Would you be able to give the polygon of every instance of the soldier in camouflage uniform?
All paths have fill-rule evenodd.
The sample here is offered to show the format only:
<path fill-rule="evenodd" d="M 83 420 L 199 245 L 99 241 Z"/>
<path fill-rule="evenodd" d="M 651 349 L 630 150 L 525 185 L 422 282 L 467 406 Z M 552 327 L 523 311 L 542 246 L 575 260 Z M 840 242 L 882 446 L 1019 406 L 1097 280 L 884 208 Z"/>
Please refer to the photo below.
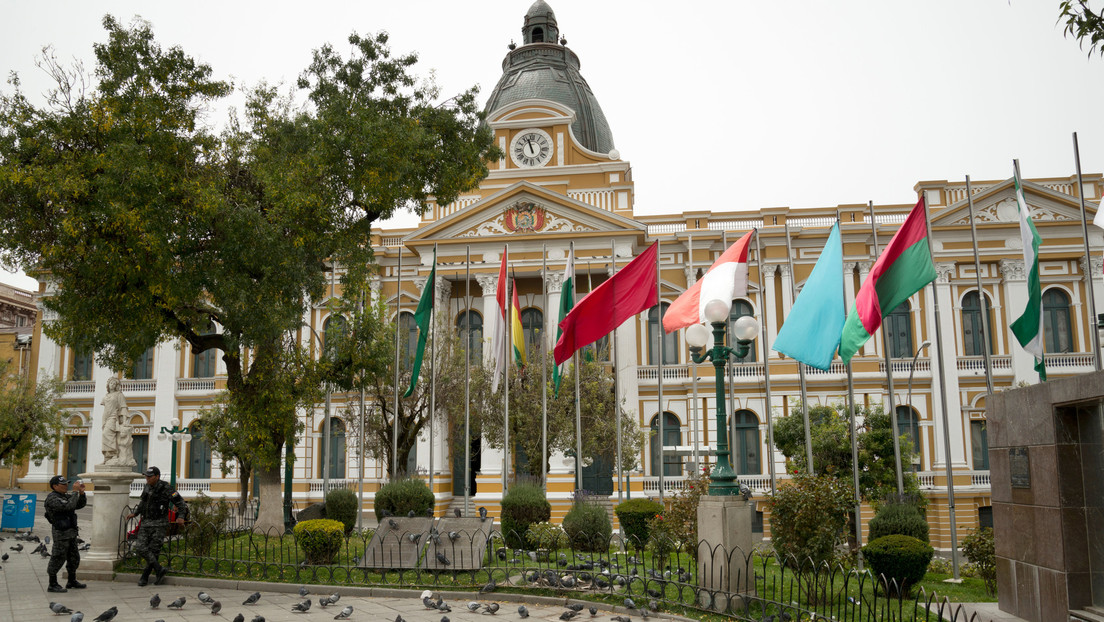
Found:
<path fill-rule="evenodd" d="M 87 503 L 84 484 L 76 481 L 73 492 L 67 492 L 68 482 L 64 476 L 56 475 L 49 482 L 52 491 L 47 497 L 45 503 L 45 516 L 51 524 L 53 541 L 51 555 L 47 568 L 49 581 L 48 592 L 67 592 L 67 588 L 84 589 L 86 585 L 77 581 L 76 572 L 80 562 L 77 539 L 78 533 L 76 510 L 85 507 Z M 68 581 L 64 587 L 58 583 L 57 574 L 63 565 L 67 567 Z"/>
<path fill-rule="evenodd" d="M 128 520 L 137 516 L 142 516 L 134 549 L 137 555 L 145 559 L 147 564 L 138 582 L 139 587 L 147 585 L 151 572 L 156 572 L 154 584 L 161 584 L 167 571 L 159 562 L 158 556 L 169 524 L 168 517 L 170 506 L 175 506 L 177 513 L 176 523 L 183 525 L 187 509 L 185 502 L 176 490 L 168 483 L 160 480 L 160 472 L 157 466 L 151 466 L 145 471 L 146 485 L 142 493 L 138 507 L 133 513 L 128 515 Z"/>

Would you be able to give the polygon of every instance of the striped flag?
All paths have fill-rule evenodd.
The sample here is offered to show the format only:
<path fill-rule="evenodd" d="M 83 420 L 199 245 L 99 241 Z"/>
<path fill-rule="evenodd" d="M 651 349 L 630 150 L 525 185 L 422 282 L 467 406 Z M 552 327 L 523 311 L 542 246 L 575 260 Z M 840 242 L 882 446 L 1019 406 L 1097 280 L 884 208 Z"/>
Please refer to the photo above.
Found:
<path fill-rule="evenodd" d="M 511 280 L 512 295 L 511 316 L 511 338 L 513 349 L 514 358 L 519 366 L 523 366 L 527 365 L 524 335 L 520 318 L 520 312 L 519 297 L 517 292 L 516 281 Z"/>
<path fill-rule="evenodd" d="M 567 263 L 562 283 L 556 339 L 558 343 L 563 331 L 559 325 L 566 317 L 574 305 L 574 259 L 573 246 L 568 249 Z M 563 374 L 566 370 L 566 363 L 553 366 L 554 397 L 558 397 L 558 393 Z"/>
<path fill-rule="evenodd" d="M 506 267 L 508 250 L 504 248 L 497 284 L 494 330 L 492 341 L 492 350 L 495 363 L 495 368 L 492 380 L 492 393 L 497 392 L 498 386 L 505 373 L 507 358 L 504 354 L 506 335 L 506 290 L 507 274 Z"/>
<path fill-rule="evenodd" d="M 1015 192 L 1019 215 L 1021 239 L 1024 253 L 1024 263 L 1027 279 L 1028 300 L 1024 313 L 1011 324 L 1012 331 L 1023 348 L 1035 357 L 1035 369 L 1039 374 L 1041 380 L 1046 380 L 1044 353 L 1043 315 L 1038 259 L 1038 251 L 1041 239 L 1031 219 L 1030 212 L 1025 199 L 1018 170 L 1018 163 L 1014 163 L 1014 176 Z"/>
<path fill-rule="evenodd" d="M 436 260 L 436 248 L 434 248 L 433 267 L 425 285 L 414 316 L 415 322 L 418 328 L 418 338 L 411 378 L 409 386 L 403 395 L 404 398 L 412 395 L 418 380 L 423 361 L 426 343 L 429 332 L 434 303 Z"/>
<path fill-rule="evenodd" d="M 730 307 L 733 298 L 746 296 L 748 283 L 748 253 L 750 241 L 757 230 L 753 229 L 738 240 L 718 258 L 704 275 L 673 302 L 663 314 L 663 329 L 667 333 L 705 321 L 704 308 L 711 300 L 721 300 Z"/>

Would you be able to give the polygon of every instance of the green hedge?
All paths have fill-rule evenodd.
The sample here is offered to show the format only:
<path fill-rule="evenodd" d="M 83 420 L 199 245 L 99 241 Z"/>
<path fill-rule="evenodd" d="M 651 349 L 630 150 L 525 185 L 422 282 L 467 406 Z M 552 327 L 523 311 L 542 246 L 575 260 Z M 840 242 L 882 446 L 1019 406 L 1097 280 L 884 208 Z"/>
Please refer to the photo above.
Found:
<path fill-rule="evenodd" d="M 892 501 L 881 506 L 869 524 L 869 537 L 871 541 L 889 535 L 906 535 L 925 542 L 929 542 L 929 525 L 919 507 L 913 503 L 908 502 Z"/>
<path fill-rule="evenodd" d="M 621 527 L 625 534 L 626 545 L 641 551 L 648 542 L 650 535 L 649 522 L 657 515 L 663 512 L 663 505 L 656 501 L 649 499 L 631 499 L 616 506 L 614 511 L 618 518 Z"/>
<path fill-rule="evenodd" d="M 923 579 L 935 550 L 928 544 L 918 539 L 903 535 L 888 535 L 873 540 L 862 549 L 864 558 L 869 564 L 875 576 L 880 581 L 883 576 L 890 596 L 902 595 L 907 596 L 911 591 L 911 587 Z M 896 591 L 892 581 L 896 581 Z"/>
<path fill-rule="evenodd" d="M 338 488 L 330 491 L 325 498 L 325 517 L 343 523 L 346 535 L 352 532 L 356 524 L 359 507 L 358 499 L 356 493 L 346 488 Z"/>
<path fill-rule="evenodd" d="M 535 548 L 534 544 L 527 539 L 527 532 L 531 524 L 550 521 L 551 507 L 545 496 L 545 490 L 537 484 L 517 484 L 510 488 L 501 503 L 501 530 L 507 546 L 511 548 Z"/>
<path fill-rule="evenodd" d="M 612 526 L 605 508 L 597 504 L 585 502 L 575 504 L 565 517 L 562 525 L 570 540 L 572 547 L 581 551 L 594 552 L 604 551 L 608 548 L 612 530 Z"/>
<path fill-rule="evenodd" d="M 307 564 L 318 565 L 327 565 L 333 563 L 345 540 L 344 525 L 338 521 L 327 519 L 315 519 L 301 522 L 296 525 L 294 529 L 297 544 L 303 550 Z"/>
<path fill-rule="evenodd" d="M 416 479 L 401 479 L 383 485 L 376 494 L 374 500 L 374 511 L 378 522 L 384 518 L 382 511 L 386 510 L 395 516 L 406 516 L 412 510 L 416 516 L 425 516 L 434 505 L 434 497 L 424 481 Z"/>

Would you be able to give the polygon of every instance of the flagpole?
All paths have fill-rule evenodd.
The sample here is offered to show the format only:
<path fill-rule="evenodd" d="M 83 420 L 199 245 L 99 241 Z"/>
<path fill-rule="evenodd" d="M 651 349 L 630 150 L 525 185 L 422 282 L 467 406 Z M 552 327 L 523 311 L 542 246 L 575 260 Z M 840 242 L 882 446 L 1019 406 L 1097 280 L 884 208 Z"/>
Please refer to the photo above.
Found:
<path fill-rule="evenodd" d="M 692 452 L 695 471 L 700 473 L 701 461 L 699 453 L 700 433 L 700 427 L 698 406 L 697 365 L 692 360 L 688 362 L 693 368 L 691 374 L 693 402 L 689 414 L 692 418 Z M 690 276 L 687 283 L 687 288 L 692 286 L 697 277 L 694 265 L 693 248 L 693 237 L 691 233 L 688 237 L 688 262 L 690 269 Z"/>
<path fill-rule="evenodd" d="M 547 486 L 547 377 L 546 354 L 543 350 L 548 339 L 542 334 L 540 341 L 541 349 L 542 393 L 542 427 L 541 431 L 542 449 L 541 464 L 542 468 L 541 479 L 543 485 Z M 542 243 L 542 280 L 543 300 L 542 304 L 545 311 L 544 324 L 547 325 L 547 315 L 549 310 L 548 301 L 548 288 L 547 283 L 548 279 L 547 264 L 547 245 Z"/>
<path fill-rule="evenodd" d="M 994 394 L 994 388 L 992 376 L 992 365 L 990 357 L 990 328 L 988 324 L 988 305 L 982 283 L 980 262 L 973 208 L 971 183 L 969 175 L 965 175 L 966 190 L 974 258 L 976 280 L 978 291 L 982 330 L 982 346 L 988 394 Z"/>
<path fill-rule="evenodd" d="M 400 393 L 400 336 L 401 314 L 401 297 L 402 293 L 401 280 L 403 246 L 400 242 L 398 253 L 398 260 L 396 274 L 396 304 L 395 327 L 394 396 L 392 435 L 392 461 L 393 459 L 391 478 L 395 482 L 398 478 L 398 467 L 399 461 L 398 448 Z"/>
<path fill-rule="evenodd" d="M 508 490 L 509 452 L 509 369 L 511 364 L 512 332 L 512 312 L 511 283 L 508 274 L 503 277 L 507 279 L 504 285 L 505 296 L 504 319 L 506 323 L 504 350 L 505 361 L 503 374 L 504 392 L 504 435 L 502 473 L 502 494 L 504 498 Z M 505 262 L 508 266 L 508 243 L 504 248 Z"/>
<path fill-rule="evenodd" d="M 904 495 L 899 424 L 896 410 L 890 347 L 890 334 L 886 322 L 881 322 L 881 328 L 883 343 L 883 354 L 886 370 L 889 404 L 889 413 L 893 436 L 893 443 L 897 492 L 900 497 Z M 868 200 L 874 248 L 874 256 L 878 258 L 879 248 L 877 228 L 874 211 L 873 202 Z M 840 222 L 838 209 L 836 216 L 838 227 Z M 851 276 L 845 273 L 845 280 Z"/>
<path fill-rule="evenodd" d="M 1041 285 L 1041 274 L 1035 269 L 1036 276 L 1039 281 L 1039 317 L 1037 321 L 1038 338 L 1040 354 L 1035 364 L 1036 368 L 1041 368 L 1041 372 L 1037 369 L 1041 381 L 1046 382 L 1045 371 L 1046 365 L 1045 328 L 1042 316 Z M 1026 202 L 1026 198 L 1022 188 L 1022 176 L 1020 172 L 1018 159 L 1013 159 L 1014 173 L 1014 182 L 1017 194 L 1017 208 L 1021 213 L 1021 219 L 1026 219 L 1032 229 L 1034 228 Z M 1031 274 L 1034 266 L 1030 266 L 1025 263 L 1024 269 L 1028 287 L 1028 308 L 1032 307 L 1030 301 L 1032 292 L 1031 283 Z M 1036 268 L 1040 263 L 1037 252 L 1033 259 Z M 1026 253 L 1028 245 L 1025 244 L 1024 249 Z M 1019 198 L 1023 197 L 1022 206 Z M 1038 237 L 1037 230 L 1033 234 Z"/>
<path fill-rule="evenodd" d="M 577 349 L 574 355 L 575 379 L 576 449 L 575 466 L 576 491 L 582 489 L 582 476 L 581 472 L 582 450 L 581 415 L 580 372 L 580 367 L 581 359 Z M 588 295 L 593 289 L 591 278 L 591 266 L 588 260 L 587 265 Z"/>
<path fill-rule="evenodd" d="M 464 345 L 465 349 L 464 424 L 464 441 L 465 453 L 464 468 L 465 472 L 464 487 L 464 516 L 470 515 L 470 450 L 471 446 L 470 439 L 470 379 L 471 339 L 471 308 L 470 285 L 470 245 L 466 245 L 465 278 L 465 296 L 466 308 L 465 319 L 466 341 Z"/>
<path fill-rule="evenodd" d="M 1081 208 L 1082 218 L 1083 238 L 1085 249 L 1086 273 L 1088 284 L 1088 295 L 1090 314 L 1088 325 L 1094 346 L 1093 350 L 1095 370 L 1101 371 L 1102 367 L 1100 339 L 1096 324 L 1098 318 L 1095 304 L 1094 283 L 1094 277 L 1092 269 L 1087 224 L 1087 213 L 1084 192 L 1077 134 L 1073 132 L 1073 139 L 1074 151 L 1078 184 L 1078 192 Z"/>
<path fill-rule="evenodd" d="M 807 389 L 804 365 L 801 361 L 795 359 L 798 369 L 801 400 L 805 437 L 807 464 L 807 470 L 810 475 L 814 474 L 813 453 L 807 394 Z M 793 254 L 788 227 L 788 218 L 784 222 L 787 251 L 787 258 L 790 272 L 791 308 L 797 297 L 793 261 Z"/>
<path fill-rule="evenodd" d="M 774 448 L 773 425 L 771 409 L 772 397 L 769 368 L 769 358 L 770 346 L 767 322 L 768 312 L 764 303 L 763 292 L 765 293 L 762 249 L 758 230 L 755 235 L 756 243 L 756 255 L 758 263 L 758 281 L 760 289 L 760 307 L 763 320 L 761 324 L 762 336 L 762 345 L 764 353 L 764 383 L 766 402 L 765 412 L 768 435 L 767 454 L 772 496 L 776 491 L 776 472 L 774 460 Z M 696 381 L 694 387 L 696 403 Z"/>
<path fill-rule="evenodd" d="M 365 408 L 365 393 L 363 373 L 359 376 L 360 391 L 358 437 L 358 460 L 359 466 L 357 526 L 358 530 L 363 530 L 363 490 L 365 465 L 364 450 L 364 430 Z M 363 322 L 364 304 L 364 292 L 362 292 L 358 301 L 359 313 Z"/>
<path fill-rule="evenodd" d="M 854 392 L 853 369 L 850 358 L 846 364 L 849 420 L 853 478 L 855 501 L 854 513 L 855 519 L 855 536 L 856 548 L 859 553 L 857 558 L 859 570 L 862 571 L 863 563 L 861 552 L 862 540 L 861 507 L 862 503 L 859 476 L 859 469 L 857 435 L 857 430 L 855 420 L 855 407 Z M 843 294 L 844 313 L 847 314 L 846 287 L 845 274 L 840 273 L 840 283 Z M 877 247 L 875 246 L 875 257 L 877 257 Z M 837 210 L 837 222 L 840 220 Z M 842 244 L 842 229 L 841 231 L 841 246 Z M 792 284 L 794 279 L 790 279 Z"/>
<path fill-rule="evenodd" d="M 622 459 L 622 435 L 620 411 L 619 405 L 618 360 L 616 350 L 616 327 L 611 333 L 611 354 L 610 358 L 613 364 L 614 394 L 614 419 L 616 426 L 616 456 L 618 475 L 618 499 L 619 503 L 622 501 L 623 487 L 621 461 Z M 615 243 L 611 238 L 611 257 L 615 257 Z"/>
<path fill-rule="evenodd" d="M 435 432 L 434 422 L 435 418 L 436 361 L 436 320 L 437 306 L 435 280 L 436 282 L 436 273 L 437 243 L 435 243 L 433 252 L 434 262 L 431 272 L 431 280 L 425 285 L 431 289 L 430 294 L 432 302 L 430 314 L 430 357 L 431 387 L 429 425 L 429 465 L 428 478 L 430 491 L 435 500 L 434 474 Z"/>
<path fill-rule="evenodd" d="M 942 411 L 941 415 L 944 434 L 943 442 L 945 469 L 947 484 L 950 536 L 951 540 L 951 551 L 953 578 L 954 582 L 960 582 L 957 547 L 957 532 L 954 489 L 951 454 L 951 445 L 949 431 L 947 386 L 945 373 L 944 350 L 940 322 L 939 300 L 934 281 L 929 284 L 932 294 L 936 336 L 938 371 L 939 375 L 941 406 Z M 926 233 L 929 241 L 932 240 L 930 217 L 928 213 L 926 200 L 922 198 L 924 204 Z M 934 255 L 929 242 L 929 249 L 932 265 L 934 265 Z"/>
<path fill-rule="evenodd" d="M 657 393 L 659 417 L 659 451 L 660 455 L 659 474 L 659 496 L 662 503 L 665 496 L 665 484 L 664 480 L 665 472 L 665 414 L 663 400 L 663 361 L 665 354 L 665 335 L 663 327 L 663 309 L 660 285 L 660 273 L 659 269 L 660 257 L 659 248 L 657 248 L 656 261 L 656 274 L 658 318 L 657 333 L 659 339 L 657 369 Z M 657 245 L 662 243 L 657 240 Z"/>
<path fill-rule="evenodd" d="M 728 380 L 728 401 L 729 403 L 727 429 L 729 444 L 729 459 L 734 475 L 739 475 L 736 471 L 737 465 L 735 447 L 735 379 L 734 370 L 736 361 L 732 360 L 726 365 Z M 722 245 L 721 254 L 728 248 L 726 231 L 722 231 Z M 728 329 L 728 334 L 732 335 L 732 329 L 731 310 L 729 316 L 726 322 Z"/>

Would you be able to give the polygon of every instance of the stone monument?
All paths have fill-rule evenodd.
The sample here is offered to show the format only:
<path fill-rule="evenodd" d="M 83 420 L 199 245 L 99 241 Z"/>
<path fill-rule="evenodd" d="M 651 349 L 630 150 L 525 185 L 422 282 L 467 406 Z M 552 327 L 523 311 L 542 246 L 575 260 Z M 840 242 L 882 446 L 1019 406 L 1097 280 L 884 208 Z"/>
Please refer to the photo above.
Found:
<path fill-rule="evenodd" d="M 698 510 L 698 576 L 703 590 L 699 593 L 700 605 L 720 612 L 737 612 L 743 610 L 746 601 L 738 595 L 755 593 L 753 559 L 754 542 L 752 530 L 757 505 L 744 494 L 734 495 L 708 495 L 701 497 Z"/>

